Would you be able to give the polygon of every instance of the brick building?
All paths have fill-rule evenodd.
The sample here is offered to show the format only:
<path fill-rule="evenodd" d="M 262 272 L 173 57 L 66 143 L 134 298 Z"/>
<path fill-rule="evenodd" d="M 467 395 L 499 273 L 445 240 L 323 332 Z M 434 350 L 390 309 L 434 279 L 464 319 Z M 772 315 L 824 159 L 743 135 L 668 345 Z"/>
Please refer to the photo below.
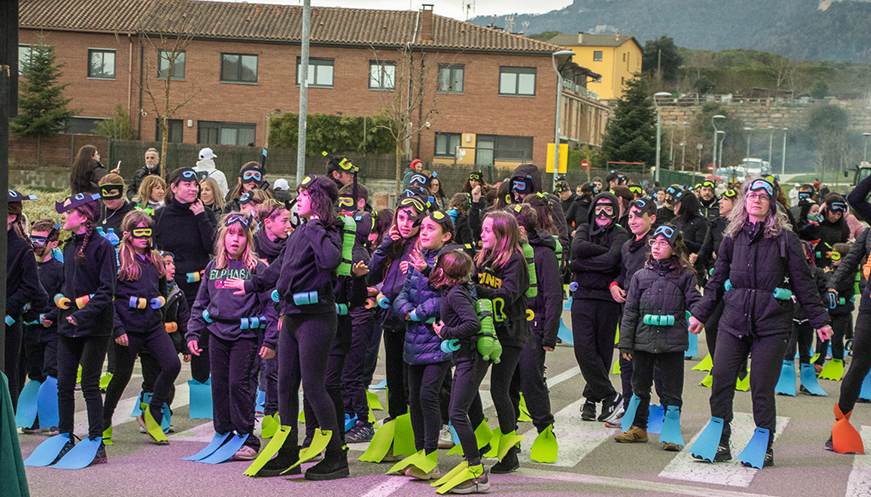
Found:
<path fill-rule="evenodd" d="M 96 121 L 110 117 L 117 104 L 129 111 L 139 140 L 158 140 L 155 104 L 162 109 L 164 84 L 169 68 L 168 55 L 180 30 L 192 37 L 172 66 L 170 108 L 187 101 L 174 115 L 169 128 L 169 140 L 187 143 L 263 146 L 267 138 L 269 117 L 277 112 L 298 112 L 298 79 L 302 9 L 290 6 L 198 1 L 136 0 L 21 0 L 19 57 L 27 57 L 28 46 L 42 37 L 55 48 L 58 62 L 65 64 L 61 83 L 71 83 L 66 92 L 71 108 L 82 109 L 70 131 L 90 133 Z M 439 16 L 426 6 L 420 12 L 325 8 L 312 9 L 308 112 L 372 117 L 392 102 L 396 84 L 407 84 L 409 78 L 424 78 L 424 102 L 434 101 L 435 112 L 408 144 L 411 154 L 426 161 L 453 162 L 458 145 L 469 151 L 459 162 L 502 165 L 523 162 L 544 164 L 547 143 L 553 140 L 557 78 L 550 58 L 559 46 Z M 588 78 L 599 76 L 571 62 L 563 63 L 564 86 L 563 139 L 571 142 L 599 144 L 608 115 L 607 107 L 583 92 Z M 425 111 L 412 112 L 413 125 Z M 143 88 L 152 89 L 154 101 Z"/>

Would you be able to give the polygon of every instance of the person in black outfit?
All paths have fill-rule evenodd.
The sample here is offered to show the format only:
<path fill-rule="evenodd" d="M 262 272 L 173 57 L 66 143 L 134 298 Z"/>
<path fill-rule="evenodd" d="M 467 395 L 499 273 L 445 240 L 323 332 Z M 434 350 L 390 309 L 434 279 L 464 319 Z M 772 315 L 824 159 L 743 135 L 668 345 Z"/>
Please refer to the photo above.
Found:
<path fill-rule="evenodd" d="M 703 242 L 708 229 L 708 223 L 707 219 L 699 214 L 699 203 L 698 198 L 692 192 L 684 191 L 679 191 L 674 198 L 674 209 L 675 217 L 672 221 L 682 234 L 684 243 L 686 247 L 688 254 L 697 254 L 701 248 Z"/>
<path fill-rule="evenodd" d="M 844 217 L 847 205 L 845 200 L 840 194 L 829 194 L 825 198 L 820 210 L 823 219 L 820 223 L 817 231 L 819 240 L 816 246 L 816 259 L 815 263 L 817 267 L 825 268 L 831 265 L 831 259 L 830 254 L 835 244 L 848 242 L 850 234 L 850 229 Z"/>
<path fill-rule="evenodd" d="M 718 462 L 732 459 L 729 444 L 735 381 L 740 364 L 752 353 L 753 361 L 750 378 L 756 427 L 768 430 L 767 450 L 763 466 L 773 466 L 773 451 L 771 447 L 775 430 L 775 390 L 789 336 L 792 332 L 793 303 L 783 287 L 789 286 L 822 340 L 831 335 L 828 316 L 821 302 L 804 257 L 804 252 L 796 234 L 789 230 L 785 215 L 777 209 L 774 185 L 765 179 L 757 179 L 743 185 L 744 202 L 736 208 L 719 251 L 716 264 L 701 301 L 691 307 L 690 332 L 699 333 L 720 299 L 725 301 L 712 372 L 713 382 L 710 404 L 712 416 L 723 420 L 721 438 L 713 461 Z"/>
<path fill-rule="evenodd" d="M 672 185 L 665 189 L 665 203 L 657 211 L 656 216 L 658 221 L 657 228 L 659 224 L 664 224 L 672 221 L 675 216 L 674 209 L 676 196 L 681 190 L 678 185 Z"/>
<path fill-rule="evenodd" d="M 699 190 L 699 201 L 700 207 L 699 211 L 701 215 L 710 221 L 720 217 L 719 204 L 718 200 L 715 194 L 715 185 L 713 181 L 709 180 L 703 181 Z"/>
<path fill-rule="evenodd" d="M 134 172 L 130 180 L 130 185 L 127 196 L 129 201 L 134 197 L 137 193 L 140 185 L 143 179 L 151 175 L 161 176 L 161 171 L 158 151 L 154 148 L 149 148 L 144 155 L 144 159 L 145 165 Z"/>
<path fill-rule="evenodd" d="M 22 320 L 26 303 L 38 310 L 47 306 L 48 297 L 40 283 L 37 266 L 32 247 L 28 239 L 22 207 L 22 200 L 33 200 L 37 197 L 30 195 L 26 196 L 11 189 L 8 193 L 7 243 L 7 253 L 5 347 L 5 372 L 8 379 L 13 408 L 15 411 L 20 390 L 19 379 L 19 362 L 21 358 L 23 329 Z"/>
<path fill-rule="evenodd" d="M 572 243 L 572 259 L 571 268 L 577 288 L 574 293 L 571 312 L 575 355 L 586 383 L 583 395 L 586 399 L 582 412 L 582 419 L 592 421 L 596 419 L 596 404 L 601 402 L 603 406 L 598 421 L 607 422 L 617 417 L 622 409 L 622 395 L 615 390 L 608 376 L 612 358 L 621 304 L 614 301 L 608 287 L 620 273 L 622 245 L 630 238 L 625 229 L 617 225 L 616 221 L 619 214 L 618 200 L 613 194 L 606 192 L 595 197 L 588 218 L 588 223 L 578 229 Z"/>
<path fill-rule="evenodd" d="M 100 188 L 102 208 L 98 224 L 101 227 L 104 234 L 108 234 L 109 230 L 112 229 L 115 235 L 121 238 L 121 225 L 124 218 L 128 212 L 135 210 L 135 204 L 128 202 L 124 199 L 124 192 L 125 188 L 123 180 L 120 175 L 109 173 L 100 180 Z"/>
<path fill-rule="evenodd" d="M 469 244 L 473 242 L 472 232 L 470 227 L 468 213 L 471 206 L 471 198 L 469 194 L 461 193 L 457 193 L 451 199 L 447 212 L 450 215 L 455 227 L 456 235 L 455 242 L 462 245 Z"/>
<path fill-rule="evenodd" d="M 559 242 L 564 247 L 570 246 L 569 232 L 564 212 L 561 205 L 559 198 L 554 195 L 544 192 L 539 168 L 531 164 L 524 164 L 517 167 L 510 178 L 510 190 L 511 198 L 513 203 L 521 203 L 526 196 L 539 193 L 543 194 L 551 206 L 553 222 L 558 233 Z"/>
<path fill-rule="evenodd" d="M 197 172 L 190 168 L 181 168 L 172 172 L 168 178 L 169 190 L 166 197 L 167 204 L 155 212 L 154 238 L 156 247 L 160 250 L 175 254 L 176 275 L 175 281 L 186 297 L 189 307 L 192 308 L 199 289 L 203 271 L 209 262 L 214 249 L 214 243 L 217 221 L 211 209 L 205 209 L 198 197 L 199 186 Z M 191 371 L 193 379 L 203 384 L 209 379 L 208 332 L 206 328 L 200 338 L 200 346 L 203 350 L 199 355 L 191 358 Z"/>
<path fill-rule="evenodd" d="M 576 230 L 583 224 L 588 223 L 588 212 L 593 199 L 599 193 L 598 189 L 594 183 L 586 183 L 581 186 L 581 193 L 574 204 L 570 206 L 566 214 L 566 220 L 570 231 L 573 237 Z"/>

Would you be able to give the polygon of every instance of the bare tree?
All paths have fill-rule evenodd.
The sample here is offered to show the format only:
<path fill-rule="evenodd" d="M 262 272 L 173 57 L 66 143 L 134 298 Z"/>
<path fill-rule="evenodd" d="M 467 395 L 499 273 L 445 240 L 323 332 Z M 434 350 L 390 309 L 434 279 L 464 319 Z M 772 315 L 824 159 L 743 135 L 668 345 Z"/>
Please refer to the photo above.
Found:
<path fill-rule="evenodd" d="M 396 192 L 400 192 L 402 173 L 402 162 L 411 156 L 410 144 L 413 137 L 427 127 L 427 123 L 438 113 L 438 69 L 441 56 L 437 53 L 414 53 L 411 46 L 405 45 L 394 50 L 381 50 L 371 47 L 376 62 L 370 65 L 369 88 L 381 91 L 382 114 L 386 117 L 387 123 L 376 126 L 388 130 L 395 144 Z"/>

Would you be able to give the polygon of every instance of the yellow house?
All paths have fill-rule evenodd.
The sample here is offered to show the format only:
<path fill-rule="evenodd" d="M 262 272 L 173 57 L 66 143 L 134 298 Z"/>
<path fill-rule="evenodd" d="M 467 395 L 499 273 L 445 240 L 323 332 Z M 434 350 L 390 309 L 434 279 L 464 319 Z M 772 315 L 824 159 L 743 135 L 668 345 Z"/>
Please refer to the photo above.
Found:
<path fill-rule="evenodd" d="M 641 65 L 642 47 L 634 36 L 617 34 L 604 35 L 579 32 L 577 35 L 561 33 L 547 42 L 564 47 L 576 53 L 572 61 L 601 75 L 600 80 L 588 82 L 587 89 L 597 94 L 601 100 L 621 99 L 627 81 L 631 79 L 635 73 L 641 73 Z"/>

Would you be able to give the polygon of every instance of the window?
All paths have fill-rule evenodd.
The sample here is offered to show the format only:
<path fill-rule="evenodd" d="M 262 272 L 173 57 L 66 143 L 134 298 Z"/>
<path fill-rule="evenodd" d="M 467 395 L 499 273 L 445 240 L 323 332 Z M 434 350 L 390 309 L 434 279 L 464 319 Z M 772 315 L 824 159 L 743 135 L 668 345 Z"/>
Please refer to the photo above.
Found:
<path fill-rule="evenodd" d="M 370 60 L 369 81 L 369 89 L 391 90 L 394 89 L 395 83 L 396 67 L 396 63 L 392 61 L 380 61 Z"/>
<path fill-rule="evenodd" d="M 18 50 L 18 73 L 20 77 L 22 75 L 22 71 L 26 64 L 30 63 L 30 59 L 32 52 L 32 48 L 27 45 L 19 45 Z"/>
<path fill-rule="evenodd" d="M 183 81 L 185 78 L 185 52 L 177 52 L 172 67 L 171 80 Z M 172 57 L 173 52 L 168 50 L 158 50 L 158 79 L 165 79 L 169 70 L 170 60 Z"/>
<path fill-rule="evenodd" d="M 66 123 L 66 128 L 65 133 L 70 134 L 94 134 L 94 133 L 99 122 L 106 120 L 102 118 L 82 117 L 72 117 Z"/>
<path fill-rule="evenodd" d="M 256 134 L 256 125 L 248 123 L 216 122 L 205 121 L 198 121 L 198 143 L 204 144 L 254 146 Z"/>
<path fill-rule="evenodd" d="M 333 87 L 334 63 L 334 59 L 330 58 L 310 58 L 308 70 L 307 81 L 307 86 L 324 87 Z M 297 74 L 296 79 L 297 85 L 301 85 L 301 58 L 297 56 Z"/>
<path fill-rule="evenodd" d="M 221 53 L 221 82 L 228 82 L 257 83 L 258 55 L 249 55 Z"/>
<path fill-rule="evenodd" d="M 168 142 L 173 143 L 183 143 L 183 131 L 184 127 L 183 120 L 177 119 L 169 119 L 167 123 L 168 129 Z M 162 133 L 158 119 L 156 119 L 156 135 L 155 141 L 162 142 Z"/>
<path fill-rule="evenodd" d="M 459 147 L 461 142 L 461 134 L 457 133 L 435 133 L 435 156 L 440 157 L 454 157 L 457 147 Z"/>
<path fill-rule="evenodd" d="M 438 73 L 438 92 L 443 93 L 449 93 L 462 94 L 464 87 L 464 65 L 460 64 L 439 64 Z"/>
<path fill-rule="evenodd" d="M 88 52 L 89 61 L 88 66 L 88 78 L 106 79 L 115 80 L 115 50 L 89 49 Z"/>
<path fill-rule="evenodd" d="M 536 68 L 524 67 L 500 67 L 500 73 L 499 94 L 504 95 L 535 95 Z"/>
<path fill-rule="evenodd" d="M 594 51 L 593 54 L 593 60 L 596 61 L 602 61 L 603 59 L 603 51 Z"/>
<path fill-rule="evenodd" d="M 621 85 L 624 85 L 625 83 L 625 78 L 623 77 L 621 77 Z"/>
<path fill-rule="evenodd" d="M 527 162 L 532 160 L 533 148 L 533 137 L 493 135 L 478 135 L 477 140 L 478 155 L 476 163 L 483 165 L 491 165 L 493 161 L 523 161 Z M 488 158 L 491 158 L 489 163 L 485 163 Z"/>

